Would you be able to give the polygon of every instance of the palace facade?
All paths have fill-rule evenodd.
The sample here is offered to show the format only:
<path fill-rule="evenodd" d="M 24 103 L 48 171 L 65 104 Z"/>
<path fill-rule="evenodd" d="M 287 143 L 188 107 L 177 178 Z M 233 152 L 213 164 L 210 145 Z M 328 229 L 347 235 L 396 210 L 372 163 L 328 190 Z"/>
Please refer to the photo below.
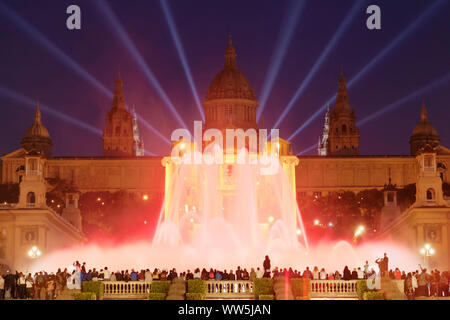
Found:
<path fill-rule="evenodd" d="M 290 167 L 286 170 L 295 194 L 326 194 L 330 192 L 359 191 L 370 189 L 383 189 L 389 179 L 399 187 L 417 183 L 421 176 L 421 167 L 417 157 L 423 147 L 432 146 L 436 161 L 436 174 L 442 182 L 450 183 L 450 150 L 441 145 L 441 141 L 436 129 L 430 121 L 425 104 L 423 104 L 419 122 L 412 132 L 410 142 L 411 155 L 388 155 L 372 156 L 360 155 L 359 148 L 360 135 L 356 123 L 357 109 L 351 106 L 345 78 L 342 71 L 338 81 L 336 104 L 326 112 L 323 136 L 319 140 L 317 156 L 294 156 L 289 142 L 280 139 L 281 148 L 278 156 Z M 45 157 L 42 169 L 42 177 L 63 179 L 70 182 L 82 193 L 93 191 L 108 191 L 113 192 L 122 190 L 140 195 L 148 195 L 149 199 L 162 198 L 168 192 L 167 187 L 171 169 L 167 169 L 167 161 L 162 157 L 151 157 L 143 156 L 143 143 L 138 134 L 136 118 L 133 112 L 126 107 L 122 81 L 119 74 L 116 84 L 111 108 L 107 114 L 103 138 L 103 157 L 53 157 L 52 152 L 52 142 L 50 134 L 42 123 L 41 114 L 38 106 L 33 122 L 21 141 L 21 148 L 6 155 L 1 158 L 1 183 L 20 183 L 26 174 L 25 167 L 27 154 L 34 149 Z M 212 128 L 224 129 L 228 128 L 257 129 L 256 114 L 258 104 L 254 90 L 246 77 L 238 68 L 236 60 L 237 54 L 230 37 L 225 54 L 224 68 L 216 75 L 209 88 L 203 105 L 206 117 L 205 129 Z M 449 199 L 443 199 L 439 206 L 449 206 Z M 450 236 L 440 240 L 448 243 L 446 251 L 450 246 Z"/>

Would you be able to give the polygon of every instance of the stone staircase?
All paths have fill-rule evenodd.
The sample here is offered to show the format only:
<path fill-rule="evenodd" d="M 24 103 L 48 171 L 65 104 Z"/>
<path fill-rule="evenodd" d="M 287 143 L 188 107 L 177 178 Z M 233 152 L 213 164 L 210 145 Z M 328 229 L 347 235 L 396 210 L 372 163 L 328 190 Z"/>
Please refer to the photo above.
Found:
<path fill-rule="evenodd" d="M 75 290 L 77 289 L 71 290 L 64 288 L 64 289 L 61 293 L 61 294 L 57 296 L 55 300 L 74 300 L 75 298 L 74 299 L 75 294 L 80 293 L 81 293 L 81 290 Z"/>
<path fill-rule="evenodd" d="M 274 283 L 273 285 L 275 296 L 275 300 L 295 300 L 290 283 L 285 277 L 278 277 L 274 279 Z"/>
<path fill-rule="evenodd" d="M 183 300 L 185 299 L 186 289 L 186 281 L 182 280 L 183 279 L 175 278 L 169 288 L 168 294 L 167 295 L 166 300 Z"/>
<path fill-rule="evenodd" d="M 381 279 L 381 288 L 384 292 L 385 298 L 387 300 L 407 300 L 405 293 L 404 295 L 403 284 L 403 280 L 393 280 L 389 278 L 383 277 Z"/>

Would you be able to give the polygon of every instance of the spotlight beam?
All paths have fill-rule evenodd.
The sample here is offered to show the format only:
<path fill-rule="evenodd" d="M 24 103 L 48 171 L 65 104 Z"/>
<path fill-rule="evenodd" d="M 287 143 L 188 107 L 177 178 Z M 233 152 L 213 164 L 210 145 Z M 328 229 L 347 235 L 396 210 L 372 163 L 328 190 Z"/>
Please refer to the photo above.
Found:
<path fill-rule="evenodd" d="M 106 95 L 111 98 L 113 97 L 112 93 L 81 66 L 69 56 L 60 49 L 52 42 L 34 27 L 20 16 L 12 9 L 0 2 L 0 12 L 9 20 L 22 30 L 29 34 L 33 40 L 47 49 L 52 55 L 77 74 L 101 91 Z"/>
<path fill-rule="evenodd" d="M 351 86 L 359 80 L 393 49 L 400 45 L 400 43 L 413 33 L 413 31 L 425 22 L 430 16 L 436 12 L 438 8 L 444 4 L 447 0 L 438 0 L 428 7 L 426 11 L 422 14 L 410 25 L 400 34 L 372 60 L 348 83 L 349 88 Z"/>
<path fill-rule="evenodd" d="M 274 126 L 274 128 L 278 128 L 281 123 L 295 104 L 304 91 L 310 83 L 319 69 L 321 67 L 331 51 L 332 51 L 344 34 L 348 29 L 351 23 L 355 19 L 356 15 L 360 13 L 362 8 L 366 1 L 356 1 L 352 8 L 348 14 L 344 19 L 342 23 L 332 38 L 328 43 L 326 47 L 314 64 L 310 71 L 301 84 L 288 104 Z"/>
<path fill-rule="evenodd" d="M 362 126 L 368 122 L 372 121 L 381 116 L 389 112 L 391 112 L 403 105 L 409 101 L 420 98 L 426 93 L 450 81 L 450 73 L 448 73 L 440 78 L 425 86 L 402 98 L 401 98 L 394 102 L 382 108 L 377 108 L 378 111 L 375 112 L 361 120 L 357 122 L 357 126 Z M 317 147 L 317 145 L 315 144 L 302 151 L 296 155 L 302 155 L 308 152 Z"/>
<path fill-rule="evenodd" d="M 257 121 L 258 123 L 265 108 L 269 96 L 276 78 L 279 72 L 282 63 L 285 56 L 295 30 L 302 12 L 305 5 L 305 1 L 293 0 L 289 6 L 285 15 L 284 22 L 281 27 L 277 42 L 275 48 L 275 50 L 271 58 L 270 66 L 267 72 L 264 82 L 257 112 Z"/>
<path fill-rule="evenodd" d="M 13 10 L 6 5 L 0 2 L 0 13 L 3 13 L 5 17 L 26 33 L 31 36 L 31 38 L 46 49 L 51 54 L 74 72 L 90 83 L 92 85 L 98 89 L 109 98 L 113 99 L 113 93 L 104 86 L 72 58 L 65 53 L 33 26 L 21 17 Z M 142 118 L 140 118 L 141 122 L 149 129 L 160 137 L 163 137 L 161 133 Z M 164 141 L 169 144 L 168 139 L 164 137 Z"/>
<path fill-rule="evenodd" d="M 382 108 L 377 108 L 378 111 L 375 112 L 361 120 L 357 122 L 357 125 L 360 126 L 365 124 L 379 117 L 384 114 L 392 111 L 409 101 L 415 99 L 422 97 L 425 93 L 437 87 L 442 85 L 450 80 L 450 73 L 447 73 L 446 75 L 431 83 L 419 89 L 405 97 L 402 98 Z"/>
<path fill-rule="evenodd" d="M 400 43 L 406 39 L 409 34 L 410 34 L 417 28 L 427 20 L 431 15 L 437 11 L 437 9 L 445 3 L 445 0 L 438 0 L 432 5 L 423 13 L 399 35 L 384 49 L 363 68 L 349 83 L 348 81 L 347 87 L 350 88 L 358 80 L 376 65 L 381 59 L 386 57 L 393 49 L 400 45 Z M 321 114 L 322 114 L 330 103 L 332 103 L 336 96 L 335 94 L 304 123 L 287 139 L 291 140 L 301 132 L 313 121 Z"/>
<path fill-rule="evenodd" d="M 50 107 L 42 103 L 39 103 L 39 108 L 55 118 L 59 119 L 83 129 L 87 130 L 97 135 L 102 135 L 102 131 L 93 126 L 89 125 L 84 122 L 69 116 Z M 20 103 L 32 109 L 36 107 L 36 102 L 31 99 L 12 90 L 4 87 L 0 87 L 0 94 L 9 99 Z"/>
<path fill-rule="evenodd" d="M 150 130 L 154 133 L 165 142 L 169 145 L 171 145 L 171 143 L 167 137 L 166 137 L 161 133 L 157 130 L 144 119 L 140 116 L 137 113 L 137 117 L 138 119 L 144 126 L 145 127 Z"/>
<path fill-rule="evenodd" d="M 135 59 L 139 66 L 142 70 L 147 78 L 150 82 L 171 112 L 180 125 L 184 128 L 188 130 L 185 123 L 177 111 L 175 107 L 160 84 L 156 77 L 140 53 L 135 45 L 131 40 L 127 33 L 119 21 L 117 17 L 113 11 L 110 7 L 105 1 L 98 0 L 94 2 L 100 9 L 105 15 L 107 19 L 110 23 L 112 27 L 117 33 L 124 44 L 126 48 L 129 52 Z"/>
<path fill-rule="evenodd" d="M 177 29 L 176 24 L 174 20 L 167 0 L 160 0 L 160 4 L 164 13 L 173 41 L 180 59 L 191 90 L 198 110 L 199 111 L 203 121 L 205 121 L 205 117 L 204 113 L 198 94 L 194 80 L 183 48 Z"/>
<path fill-rule="evenodd" d="M 86 130 L 100 137 L 102 136 L 103 132 L 95 127 L 75 118 L 54 109 L 47 105 L 40 102 L 38 107 L 47 114 L 58 119 L 82 129 Z M 0 94 L 8 99 L 19 103 L 31 109 L 35 109 L 36 105 L 36 102 L 29 98 L 8 88 L 0 87 Z M 150 151 L 145 150 L 145 153 L 150 156 L 158 156 Z"/>

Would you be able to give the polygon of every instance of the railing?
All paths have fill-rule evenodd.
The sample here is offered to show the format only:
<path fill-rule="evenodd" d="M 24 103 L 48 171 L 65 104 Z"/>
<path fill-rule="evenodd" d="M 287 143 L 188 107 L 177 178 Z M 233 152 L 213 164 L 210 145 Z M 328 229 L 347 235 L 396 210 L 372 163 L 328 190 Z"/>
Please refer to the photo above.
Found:
<path fill-rule="evenodd" d="M 357 298 L 357 280 L 311 280 L 310 291 L 311 298 Z"/>
<path fill-rule="evenodd" d="M 254 299 L 253 288 L 253 282 L 244 280 L 240 281 L 229 281 L 225 280 L 221 281 L 209 280 L 206 283 L 206 299 Z"/>
<path fill-rule="evenodd" d="M 254 299 L 253 282 L 244 280 L 240 281 L 229 281 L 225 280 L 221 281 L 209 280 L 206 283 L 206 299 Z M 311 298 L 357 298 L 357 280 L 311 280 L 310 289 L 310 294 Z M 145 299 L 151 288 L 151 283 L 142 281 L 132 281 L 128 282 L 120 281 L 104 281 L 104 299 Z"/>
<path fill-rule="evenodd" d="M 121 281 L 104 281 L 104 299 L 145 299 L 150 292 L 151 286 L 151 282 L 137 281 L 131 281 L 127 282 Z"/>

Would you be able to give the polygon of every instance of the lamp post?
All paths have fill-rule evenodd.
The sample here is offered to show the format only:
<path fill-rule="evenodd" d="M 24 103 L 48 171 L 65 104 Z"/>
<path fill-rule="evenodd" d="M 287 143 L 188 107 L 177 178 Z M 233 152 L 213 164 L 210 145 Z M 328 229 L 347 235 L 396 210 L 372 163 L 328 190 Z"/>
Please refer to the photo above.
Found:
<path fill-rule="evenodd" d="M 429 256 L 430 258 L 433 254 L 434 256 L 435 251 L 429 244 L 425 244 L 425 245 L 420 251 L 421 253 L 424 257 L 424 263 L 427 269 L 429 269 Z"/>
<path fill-rule="evenodd" d="M 42 255 L 42 252 L 35 246 L 34 246 L 28 251 L 28 255 L 30 259 L 34 260 L 38 258 Z M 27 271 L 28 273 L 28 270 Z"/>

